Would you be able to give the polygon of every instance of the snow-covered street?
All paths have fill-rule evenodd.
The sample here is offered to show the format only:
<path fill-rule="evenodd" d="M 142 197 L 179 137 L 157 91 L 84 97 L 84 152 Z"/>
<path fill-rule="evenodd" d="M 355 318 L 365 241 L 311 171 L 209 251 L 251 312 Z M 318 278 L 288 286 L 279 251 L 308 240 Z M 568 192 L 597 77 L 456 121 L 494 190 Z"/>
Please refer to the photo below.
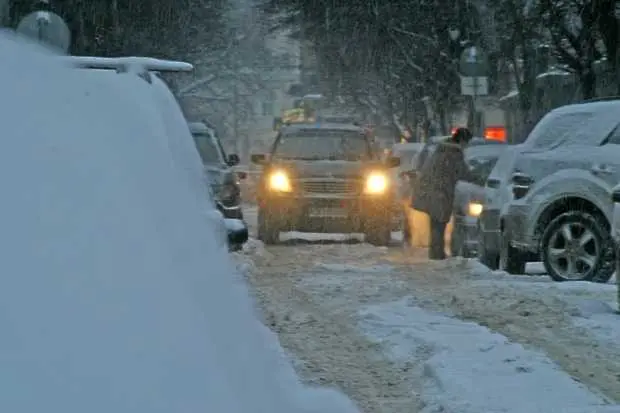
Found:
<path fill-rule="evenodd" d="M 353 399 L 363 412 L 501 412 L 520 413 L 557 411 L 568 412 L 620 412 L 620 366 L 620 321 L 615 313 L 615 286 L 583 283 L 558 284 L 541 275 L 510 276 L 490 271 L 473 261 L 452 259 L 442 262 L 427 262 L 425 251 L 406 251 L 401 247 L 379 248 L 358 242 L 317 242 L 306 236 L 306 241 L 289 241 L 277 246 L 265 247 L 258 241 L 251 241 L 237 258 L 250 262 L 246 272 L 267 326 L 277 333 L 282 345 L 295 361 L 297 371 L 307 382 L 337 387 Z"/>

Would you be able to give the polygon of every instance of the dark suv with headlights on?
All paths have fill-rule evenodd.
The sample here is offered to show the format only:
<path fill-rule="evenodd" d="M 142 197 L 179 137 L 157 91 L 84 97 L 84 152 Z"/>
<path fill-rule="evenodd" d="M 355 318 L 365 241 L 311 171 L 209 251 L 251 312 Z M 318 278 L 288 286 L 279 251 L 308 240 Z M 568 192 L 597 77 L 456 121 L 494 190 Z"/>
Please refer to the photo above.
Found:
<path fill-rule="evenodd" d="M 200 155 L 204 166 L 204 170 L 214 195 L 218 208 L 225 218 L 243 220 L 243 215 L 241 205 L 241 193 L 238 179 L 243 178 L 231 168 L 239 163 L 239 159 L 237 155 L 233 154 L 226 156 L 222 146 L 214 130 L 201 122 L 191 122 L 189 127 L 192 134 L 198 151 Z"/>
<path fill-rule="evenodd" d="M 395 186 L 388 169 L 399 166 L 399 158 L 390 158 L 382 162 L 372 148 L 371 139 L 363 129 L 355 125 L 339 124 L 297 124 L 282 128 L 276 138 L 269 155 L 251 155 L 252 163 L 264 165 L 257 190 L 258 209 L 258 238 L 268 244 L 277 243 L 280 232 L 293 230 L 310 232 L 343 233 L 361 232 L 365 234 L 367 242 L 377 245 L 387 245 L 390 241 L 392 218 L 398 211 Z"/>

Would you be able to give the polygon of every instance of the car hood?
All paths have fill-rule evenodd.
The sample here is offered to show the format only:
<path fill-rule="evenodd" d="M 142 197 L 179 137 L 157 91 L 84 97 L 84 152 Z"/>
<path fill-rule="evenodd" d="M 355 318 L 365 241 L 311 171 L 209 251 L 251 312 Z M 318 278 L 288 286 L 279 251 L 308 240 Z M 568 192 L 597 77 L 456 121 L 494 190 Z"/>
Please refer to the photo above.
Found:
<path fill-rule="evenodd" d="M 383 166 L 381 162 L 368 162 L 336 161 L 322 160 L 320 161 L 291 161 L 279 162 L 273 165 L 274 168 L 281 168 L 285 169 L 297 177 L 310 178 L 341 178 L 345 179 L 350 178 L 362 178 L 367 171 L 380 168 Z"/>

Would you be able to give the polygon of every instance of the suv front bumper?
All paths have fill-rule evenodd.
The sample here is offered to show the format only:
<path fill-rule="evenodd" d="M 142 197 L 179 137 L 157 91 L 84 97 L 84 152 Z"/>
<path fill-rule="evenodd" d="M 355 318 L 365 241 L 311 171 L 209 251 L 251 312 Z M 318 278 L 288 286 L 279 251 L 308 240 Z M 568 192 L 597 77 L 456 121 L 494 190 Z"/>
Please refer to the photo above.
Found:
<path fill-rule="evenodd" d="M 363 232 L 365 228 L 369 226 L 384 225 L 392 227 L 393 223 L 393 218 L 400 207 L 392 194 L 372 195 L 343 195 L 321 194 L 305 195 L 270 193 L 259 198 L 259 205 L 261 213 L 283 230 L 297 230 L 311 232 Z"/>

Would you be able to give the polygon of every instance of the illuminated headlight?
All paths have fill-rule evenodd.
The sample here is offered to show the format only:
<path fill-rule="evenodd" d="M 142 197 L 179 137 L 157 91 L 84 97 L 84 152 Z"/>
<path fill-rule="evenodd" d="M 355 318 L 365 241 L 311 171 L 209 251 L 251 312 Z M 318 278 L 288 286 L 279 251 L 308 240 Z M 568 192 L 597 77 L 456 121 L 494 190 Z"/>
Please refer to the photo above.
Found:
<path fill-rule="evenodd" d="M 474 202 L 468 204 L 468 215 L 474 217 L 479 217 L 481 214 L 483 209 L 483 205 L 480 203 L 472 203 Z"/>
<path fill-rule="evenodd" d="M 389 184 L 388 179 L 384 174 L 380 173 L 372 173 L 367 177 L 365 189 L 365 193 L 372 194 L 383 194 L 387 189 Z"/>
<path fill-rule="evenodd" d="M 269 177 L 268 184 L 270 189 L 274 191 L 281 192 L 291 192 L 292 188 L 291 189 L 290 181 L 286 173 L 282 171 L 274 171 Z"/>

